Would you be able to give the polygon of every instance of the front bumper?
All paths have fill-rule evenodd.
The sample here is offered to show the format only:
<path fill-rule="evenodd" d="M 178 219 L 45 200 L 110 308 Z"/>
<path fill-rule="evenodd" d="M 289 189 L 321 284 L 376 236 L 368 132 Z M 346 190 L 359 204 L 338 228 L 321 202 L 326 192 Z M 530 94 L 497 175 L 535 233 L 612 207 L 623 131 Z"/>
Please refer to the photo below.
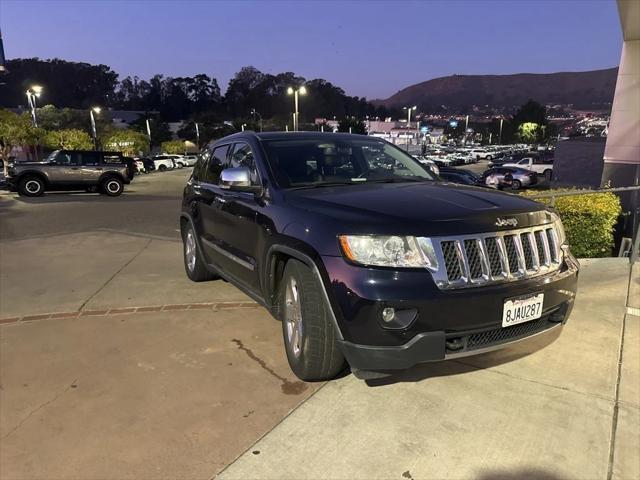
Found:
<path fill-rule="evenodd" d="M 350 265 L 336 257 L 323 258 L 332 286 L 330 291 L 333 307 L 342 335 L 339 345 L 352 369 L 374 371 L 405 369 L 420 363 L 484 353 L 553 329 L 560 329 L 566 322 L 572 309 L 577 288 L 578 262 L 568 253 L 560 269 L 548 275 L 506 284 L 447 291 L 438 290 L 428 272 L 369 269 Z M 501 327 L 504 299 L 533 293 L 544 293 L 543 313 L 540 319 L 505 328 Z M 393 330 L 385 328 L 380 313 L 386 307 L 417 309 L 415 320 L 405 329 Z"/>

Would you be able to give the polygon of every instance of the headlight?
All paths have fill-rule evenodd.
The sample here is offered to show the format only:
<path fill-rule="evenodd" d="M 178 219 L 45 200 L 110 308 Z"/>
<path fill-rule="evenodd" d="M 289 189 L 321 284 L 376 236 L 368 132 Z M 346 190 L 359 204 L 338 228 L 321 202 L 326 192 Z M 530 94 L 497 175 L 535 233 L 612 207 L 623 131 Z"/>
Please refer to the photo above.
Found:
<path fill-rule="evenodd" d="M 362 265 L 373 266 L 410 268 L 427 268 L 435 271 L 439 267 L 431 239 L 423 237 L 411 237 L 368 235 L 364 236 L 340 235 L 339 240 L 344 256 L 351 261 Z"/>

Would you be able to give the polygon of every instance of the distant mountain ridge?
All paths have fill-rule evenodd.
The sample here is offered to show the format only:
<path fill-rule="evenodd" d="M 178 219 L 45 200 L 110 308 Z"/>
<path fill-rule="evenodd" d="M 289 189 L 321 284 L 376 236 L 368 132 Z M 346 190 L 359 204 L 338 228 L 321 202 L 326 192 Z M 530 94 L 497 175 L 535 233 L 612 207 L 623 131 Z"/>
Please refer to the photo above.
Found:
<path fill-rule="evenodd" d="M 416 106 L 425 111 L 445 105 L 449 109 L 467 108 L 473 105 L 484 106 L 509 107 L 522 104 L 530 98 L 544 104 L 574 104 L 578 109 L 604 105 L 613 101 L 618 68 L 613 68 L 581 72 L 562 72 L 543 74 L 524 73 L 504 75 L 454 75 L 433 79 L 404 88 L 385 100 L 374 100 L 373 103 L 389 107 Z"/>

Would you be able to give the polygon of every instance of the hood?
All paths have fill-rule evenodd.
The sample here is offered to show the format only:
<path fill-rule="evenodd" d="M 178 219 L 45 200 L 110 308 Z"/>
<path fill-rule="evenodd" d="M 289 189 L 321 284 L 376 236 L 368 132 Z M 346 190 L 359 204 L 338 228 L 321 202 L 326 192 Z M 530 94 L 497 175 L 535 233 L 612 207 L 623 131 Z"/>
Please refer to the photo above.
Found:
<path fill-rule="evenodd" d="M 513 195 L 487 189 L 444 183 L 405 184 L 364 184 L 290 191 L 286 195 L 286 201 L 299 209 L 329 217 L 355 233 L 387 233 L 425 235 L 450 235 L 507 230 L 514 227 L 497 225 L 499 219 L 509 219 L 509 226 L 516 222 L 518 228 L 551 222 L 551 214 L 541 204 Z"/>

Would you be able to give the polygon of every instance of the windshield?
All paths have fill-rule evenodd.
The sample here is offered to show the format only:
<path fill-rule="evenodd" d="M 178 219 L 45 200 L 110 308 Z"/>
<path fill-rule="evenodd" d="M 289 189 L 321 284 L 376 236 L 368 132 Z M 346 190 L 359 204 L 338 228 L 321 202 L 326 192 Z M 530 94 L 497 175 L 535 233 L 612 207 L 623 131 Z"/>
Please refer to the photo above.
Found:
<path fill-rule="evenodd" d="M 263 142 L 269 164 L 278 184 L 283 188 L 379 182 L 409 182 L 434 180 L 434 176 L 408 154 L 388 143 L 366 139 L 326 139 L 291 139 L 269 140 Z"/>

